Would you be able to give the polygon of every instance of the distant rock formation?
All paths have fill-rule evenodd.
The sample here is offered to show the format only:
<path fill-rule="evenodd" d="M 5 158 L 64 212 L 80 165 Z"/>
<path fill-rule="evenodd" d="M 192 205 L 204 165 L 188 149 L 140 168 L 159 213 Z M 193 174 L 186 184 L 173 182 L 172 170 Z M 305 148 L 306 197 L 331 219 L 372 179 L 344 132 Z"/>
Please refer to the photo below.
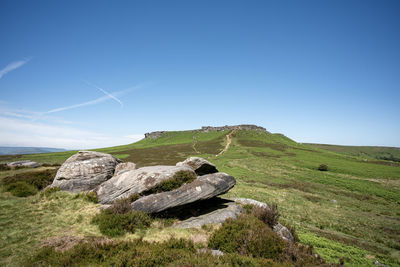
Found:
<path fill-rule="evenodd" d="M 145 138 L 147 138 L 154 139 L 159 137 L 168 131 L 154 131 L 156 132 L 145 133 Z"/>
<path fill-rule="evenodd" d="M 216 127 L 210 126 L 204 126 L 203 125 L 201 129 L 194 130 L 192 131 L 204 132 L 215 131 L 236 130 L 249 130 L 263 132 L 269 132 L 264 128 L 260 126 L 254 125 L 241 124 L 243 125 L 239 125 L 227 126 L 229 125 Z M 169 131 L 157 131 L 153 132 L 145 133 L 145 138 L 155 139 L 158 138 Z"/>
<path fill-rule="evenodd" d="M 229 125 L 217 127 L 208 126 L 204 126 L 199 130 L 203 132 L 216 131 L 235 130 L 246 130 L 259 131 L 266 132 L 268 131 L 264 128 L 260 126 L 254 125 L 248 125 L 242 124 L 244 125 L 240 125 L 228 126 Z"/>

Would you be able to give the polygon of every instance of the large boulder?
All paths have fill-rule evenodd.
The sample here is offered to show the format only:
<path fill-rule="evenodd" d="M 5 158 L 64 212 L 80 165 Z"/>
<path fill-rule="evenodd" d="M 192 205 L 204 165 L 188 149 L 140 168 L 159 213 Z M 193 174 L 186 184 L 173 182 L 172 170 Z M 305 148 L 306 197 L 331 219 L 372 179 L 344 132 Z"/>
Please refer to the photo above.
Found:
<path fill-rule="evenodd" d="M 218 171 L 215 165 L 204 159 L 199 157 L 191 157 L 182 162 L 178 162 L 175 166 L 187 166 L 191 168 L 195 171 L 197 175 L 201 176 L 202 175 L 214 173 L 218 172 Z"/>
<path fill-rule="evenodd" d="M 116 165 L 122 161 L 109 154 L 91 151 L 79 151 L 64 162 L 58 171 L 51 187 L 60 187 L 60 189 L 72 192 L 80 192 L 94 189 L 97 186 L 106 181 L 113 176 Z"/>
<path fill-rule="evenodd" d="M 164 192 L 143 197 L 137 200 L 131 204 L 133 210 L 139 210 L 151 213 L 155 213 L 163 211 L 167 209 L 180 206 L 202 200 L 209 199 L 227 192 L 235 185 L 236 181 L 233 177 L 225 173 L 215 173 L 211 174 L 205 175 L 199 177 L 194 181 L 184 185 L 172 191 Z"/>
<path fill-rule="evenodd" d="M 114 176 L 121 174 L 124 172 L 131 170 L 135 170 L 136 168 L 136 164 L 132 162 L 126 162 L 122 163 L 119 163 L 116 167 L 115 169 Z"/>
<path fill-rule="evenodd" d="M 155 186 L 161 182 L 174 176 L 178 171 L 188 171 L 194 173 L 192 169 L 186 166 L 150 166 L 148 167 L 144 167 L 134 170 L 125 171 L 113 177 L 99 186 L 96 190 L 100 204 L 112 204 L 116 199 L 128 197 L 133 194 L 139 194 Z"/>

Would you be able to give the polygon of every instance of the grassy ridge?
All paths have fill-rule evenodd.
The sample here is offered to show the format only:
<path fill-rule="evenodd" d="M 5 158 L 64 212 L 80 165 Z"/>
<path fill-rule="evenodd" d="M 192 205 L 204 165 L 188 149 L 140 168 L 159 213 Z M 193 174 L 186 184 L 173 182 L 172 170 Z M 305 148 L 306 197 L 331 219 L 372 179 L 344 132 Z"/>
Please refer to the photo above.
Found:
<path fill-rule="evenodd" d="M 315 144 L 309 143 L 308 145 L 313 147 L 330 151 L 343 154 L 360 157 L 367 159 L 389 160 L 397 162 L 400 162 L 400 148 L 394 147 L 390 147 L 368 146 L 345 146 L 337 145 L 319 144 Z"/>
<path fill-rule="evenodd" d="M 395 165 L 391 166 L 381 164 L 375 160 L 366 161 L 359 157 L 327 151 L 312 145 L 297 143 L 283 135 L 249 131 L 237 131 L 233 133 L 231 146 L 223 155 L 216 156 L 223 148 L 226 141 L 225 136 L 229 131 L 204 133 L 192 131 L 170 132 L 157 139 L 145 139 L 133 144 L 97 150 L 115 155 L 142 166 L 160 164 L 174 164 L 189 156 L 202 156 L 216 164 L 218 169 L 234 176 L 237 180 L 237 184 L 226 196 L 231 197 L 247 197 L 266 202 L 277 202 L 283 220 L 297 226 L 301 242 L 312 243 L 318 252 L 328 260 L 338 262 L 340 258 L 344 258 L 348 266 L 373 265 L 374 260 L 391 265 L 400 265 L 400 167 Z M 1 193 L 0 221 L 11 220 L 15 216 L 23 217 L 19 211 L 11 208 L 15 204 L 22 211 L 33 210 L 37 196 L 24 199 L 18 199 L 5 193 Z M 50 230 L 46 236 L 54 234 L 59 224 L 69 224 L 71 233 L 80 235 L 89 233 L 101 235 L 87 224 L 88 220 L 75 224 L 65 218 L 64 222 L 53 223 L 50 210 L 41 210 L 36 217 L 43 221 Z M 5 225 L 12 232 L 7 235 L 4 251 L 0 253 L 0 257 L 8 259 L 12 246 L 21 247 L 22 239 L 12 233 L 25 227 L 9 223 Z M 18 159 L 30 159 L 44 163 L 61 163 L 75 152 L 66 152 L 23 156 Z M 171 230 L 162 230 L 150 229 L 142 235 L 149 240 L 159 239 L 169 235 Z M 52 200 L 55 205 L 61 205 L 62 198 L 70 199 L 69 194 L 59 191 L 60 200 Z M 31 244 L 37 244 L 42 237 L 41 232 L 33 235 Z M 327 164 L 330 169 L 326 172 L 317 171 L 319 164 Z M 84 212 L 91 204 L 80 203 L 78 209 Z M 73 212 L 72 206 L 65 204 L 63 212 Z M 0 157 L 0 161 L 6 161 L 12 158 Z"/>

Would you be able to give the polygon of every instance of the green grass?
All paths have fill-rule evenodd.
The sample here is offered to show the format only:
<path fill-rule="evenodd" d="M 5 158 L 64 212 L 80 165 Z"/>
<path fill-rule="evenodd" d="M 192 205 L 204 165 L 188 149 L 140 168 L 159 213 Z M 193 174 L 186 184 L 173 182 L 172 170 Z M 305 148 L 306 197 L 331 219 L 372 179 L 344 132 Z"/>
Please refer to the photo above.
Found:
<path fill-rule="evenodd" d="M 400 148 L 394 147 L 389 147 L 367 146 L 344 146 L 338 145 L 316 144 L 312 144 L 308 144 L 313 147 L 330 151 L 343 154 L 360 157 L 371 160 L 372 159 L 384 160 L 388 160 L 398 162 L 400 162 Z"/>
<path fill-rule="evenodd" d="M 238 131 L 232 134 L 232 144 L 224 154 L 215 157 L 224 147 L 228 131 L 203 133 L 187 131 L 183 132 L 170 132 L 157 139 L 145 139 L 134 144 L 97 150 L 116 155 L 123 155 L 125 161 L 132 161 L 141 166 L 161 164 L 174 164 L 190 156 L 204 157 L 216 165 L 219 170 L 233 175 L 237 180 L 237 184 L 225 197 L 248 197 L 261 201 L 278 203 L 281 220 L 297 227 L 301 241 L 307 244 L 313 244 L 317 252 L 329 261 L 338 262 L 340 258 L 344 258 L 347 266 L 372 265 L 374 260 L 393 266 L 400 264 L 400 166 L 396 163 L 369 158 L 351 154 L 343 154 L 325 150 L 308 144 L 300 144 L 282 135 L 248 131 Z M 0 243 L 0 265 L 10 263 L 14 265 L 30 249 L 37 247 L 41 240 L 54 235 L 66 228 L 73 235 L 101 235 L 97 227 L 89 222 L 97 211 L 96 205 L 81 198 L 74 199 L 73 195 L 62 192 L 54 192 L 59 199 L 38 199 L 40 195 L 24 198 L 17 198 L 8 193 L 1 193 L 0 198 Z M 143 235 L 146 240 L 167 240 L 172 234 L 188 238 L 199 235 L 208 236 L 203 229 L 199 232 L 181 231 L 151 227 L 145 231 L 123 237 L 127 239 Z M 17 157 L 0 157 L 0 161 L 29 159 L 44 163 L 61 163 L 75 152 L 61 152 L 48 154 L 28 155 Z M 0 178 L 28 171 L 27 170 L 0 171 Z M 320 172 L 317 167 L 322 164 L 328 165 L 328 171 Z M 77 218 L 81 215 L 82 221 Z"/>

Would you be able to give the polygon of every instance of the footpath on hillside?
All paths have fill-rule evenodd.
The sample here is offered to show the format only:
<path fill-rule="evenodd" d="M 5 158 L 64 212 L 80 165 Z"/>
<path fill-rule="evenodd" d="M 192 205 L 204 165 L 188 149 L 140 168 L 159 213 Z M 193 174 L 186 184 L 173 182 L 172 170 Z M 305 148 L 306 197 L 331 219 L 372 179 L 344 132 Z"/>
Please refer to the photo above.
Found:
<path fill-rule="evenodd" d="M 224 148 L 221 152 L 216 155 L 217 156 L 219 156 L 226 152 L 229 148 L 231 144 L 231 136 L 235 131 L 236 130 L 232 130 L 231 132 L 226 135 L 227 142 Z"/>

